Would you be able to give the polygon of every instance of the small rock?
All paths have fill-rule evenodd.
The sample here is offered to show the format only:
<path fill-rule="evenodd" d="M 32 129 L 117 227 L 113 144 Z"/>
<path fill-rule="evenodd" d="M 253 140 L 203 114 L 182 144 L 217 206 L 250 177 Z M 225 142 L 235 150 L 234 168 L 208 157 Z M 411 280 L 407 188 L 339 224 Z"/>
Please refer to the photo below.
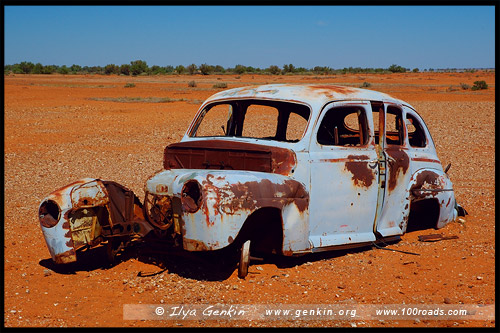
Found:
<path fill-rule="evenodd" d="M 452 304 L 452 302 L 450 298 L 446 297 L 444 299 L 444 303 L 447 304 Z"/>
<path fill-rule="evenodd" d="M 483 277 L 481 276 L 477 276 L 477 280 L 483 280 Z"/>
<path fill-rule="evenodd" d="M 44 276 L 47 277 L 45 276 L 50 276 L 51 274 L 51 270 L 47 269 L 44 269 Z"/>

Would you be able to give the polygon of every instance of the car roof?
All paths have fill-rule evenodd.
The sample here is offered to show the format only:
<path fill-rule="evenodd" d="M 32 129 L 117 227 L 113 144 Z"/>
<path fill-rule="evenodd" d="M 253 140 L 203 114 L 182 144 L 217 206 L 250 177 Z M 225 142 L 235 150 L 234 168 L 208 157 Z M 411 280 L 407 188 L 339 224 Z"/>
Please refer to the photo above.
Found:
<path fill-rule="evenodd" d="M 334 101 L 356 100 L 392 102 L 392 103 L 410 105 L 404 101 L 394 98 L 387 94 L 371 90 L 331 84 L 267 84 L 267 85 L 239 87 L 222 91 L 213 95 L 207 99 L 206 103 L 212 102 L 218 100 L 250 98 L 292 101 L 306 103 L 314 107 L 320 107 L 329 102 Z"/>

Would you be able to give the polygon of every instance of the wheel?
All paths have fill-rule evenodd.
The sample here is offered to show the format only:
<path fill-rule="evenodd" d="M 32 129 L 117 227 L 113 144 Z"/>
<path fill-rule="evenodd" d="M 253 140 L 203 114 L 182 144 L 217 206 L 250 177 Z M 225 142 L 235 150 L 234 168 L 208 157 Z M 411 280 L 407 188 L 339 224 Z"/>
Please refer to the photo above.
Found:
<path fill-rule="evenodd" d="M 110 264 L 114 264 L 116 255 L 123 247 L 123 242 L 115 238 L 111 238 L 113 239 L 109 239 L 107 244 L 106 245 L 106 251 L 107 259 Z"/>
<path fill-rule="evenodd" d="M 238 270 L 238 277 L 240 278 L 244 278 L 247 276 L 250 259 L 250 239 L 243 244 L 241 249 L 239 265 Z"/>

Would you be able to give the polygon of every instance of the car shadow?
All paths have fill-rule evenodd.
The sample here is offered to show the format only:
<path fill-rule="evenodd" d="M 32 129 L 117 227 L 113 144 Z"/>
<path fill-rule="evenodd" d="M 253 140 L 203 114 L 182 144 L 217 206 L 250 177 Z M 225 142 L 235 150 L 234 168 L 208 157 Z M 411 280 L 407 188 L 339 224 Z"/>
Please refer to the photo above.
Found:
<path fill-rule="evenodd" d="M 92 271 L 100 269 L 105 270 L 112 268 L 122 262 L 130 259 L 134 257 L 137 250 L 133 247 L 123 250 L 116 256 L 114 261 L 110 262 L 108 258 L 106 246 L 98 246 L 94 248 L 81 251 L 77 251 L 77 256 L 78 260 L 75 262 L 64 264 L 56 264 L 51 258 L 47 259 L 43 259 L 39 261 L 40 265 L 57 273 L 69 275 L 74 274 L 79 271 Z"/>
<path fill-rule="evenodd" d="M 155 272 L 137 272 L 137 276 L 146 277 L 157 275 L 166 272 L 170 274 L 176 274 L 184 278 L 209 281 L 223 281 L 228 279 L 238 268 L 239 251 L 230 246 L 220 250 L 212 251 L 193 252 L 173 249 L 163 242 L 141 242 L 121 250 L 115 257 L 112 263 L 107 258 L 105 246 L 99 246 L 95 248 L 79 252 L 77 262 L 62 265 L 56 264 L 50 259 L 43 259 L 38 264 L 59 274 L 75 274 L 79 271 L 108 270 L 123 262 L 133 259 L 159 267 Z M 372 249 L 372 245 L 357 248 L 338 250 L 333 250 L 306 254 L 298 256 L 286 256 L 274 254 L 251 253 L 251 266 L 262 264 L 272 264 L 281 269 L 290 268 L 308 263 L 338 258 L 350 254 L 362 252 Z"/>

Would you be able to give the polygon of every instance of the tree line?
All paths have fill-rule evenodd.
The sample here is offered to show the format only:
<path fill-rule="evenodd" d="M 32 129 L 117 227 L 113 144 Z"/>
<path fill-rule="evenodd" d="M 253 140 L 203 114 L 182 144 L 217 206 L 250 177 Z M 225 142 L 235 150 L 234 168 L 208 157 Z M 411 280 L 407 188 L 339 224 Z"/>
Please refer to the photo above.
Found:
<path fill-rule="evenodd" d="M 276 65 L 272 65 L 263 69 L 256 67 L 246 66 L 239 64 L 234 67 L 225 68 L 219 65 L 209 65 L 205 63 L 200 65 L 193 64 L 186 66 L 181 65 L 175 66 L 148 66 L 145 60 L 136 60 L 126 64 L 119 65 L 113 64 L 109 64 L 105 66 L 82 66 L 74 64 L 69 67 L 65 65 L 60 66 L 56 65 L 45 65 L 25 61 L 11 65 L 4 65 L 4 74 L 51 74 L 55 73 L 64 74 L 76 74 L 129 75 L 133 76 L 142 75 L 179 74 L 188 74 L 192 75 L 199 74 L 205 75 L 216 74 L 272 74 L 276 75 L 301 74 L 331 75 L 335 74 L 360 73 L 392 73 L 419 72 L 418 68 L 411 69 L 394 64 L 386 68 L 375 68 L 347 67 L 340 69 L 334 69 L 327 66 L 316 66 L 312 68 L 296 67 L 292 64 L 285 64 L 282 68 Z M 433 68 L 423 70 L 433 72 Z M 455 71 L 458 69 L 450 69 L 447 71 Z"/>

